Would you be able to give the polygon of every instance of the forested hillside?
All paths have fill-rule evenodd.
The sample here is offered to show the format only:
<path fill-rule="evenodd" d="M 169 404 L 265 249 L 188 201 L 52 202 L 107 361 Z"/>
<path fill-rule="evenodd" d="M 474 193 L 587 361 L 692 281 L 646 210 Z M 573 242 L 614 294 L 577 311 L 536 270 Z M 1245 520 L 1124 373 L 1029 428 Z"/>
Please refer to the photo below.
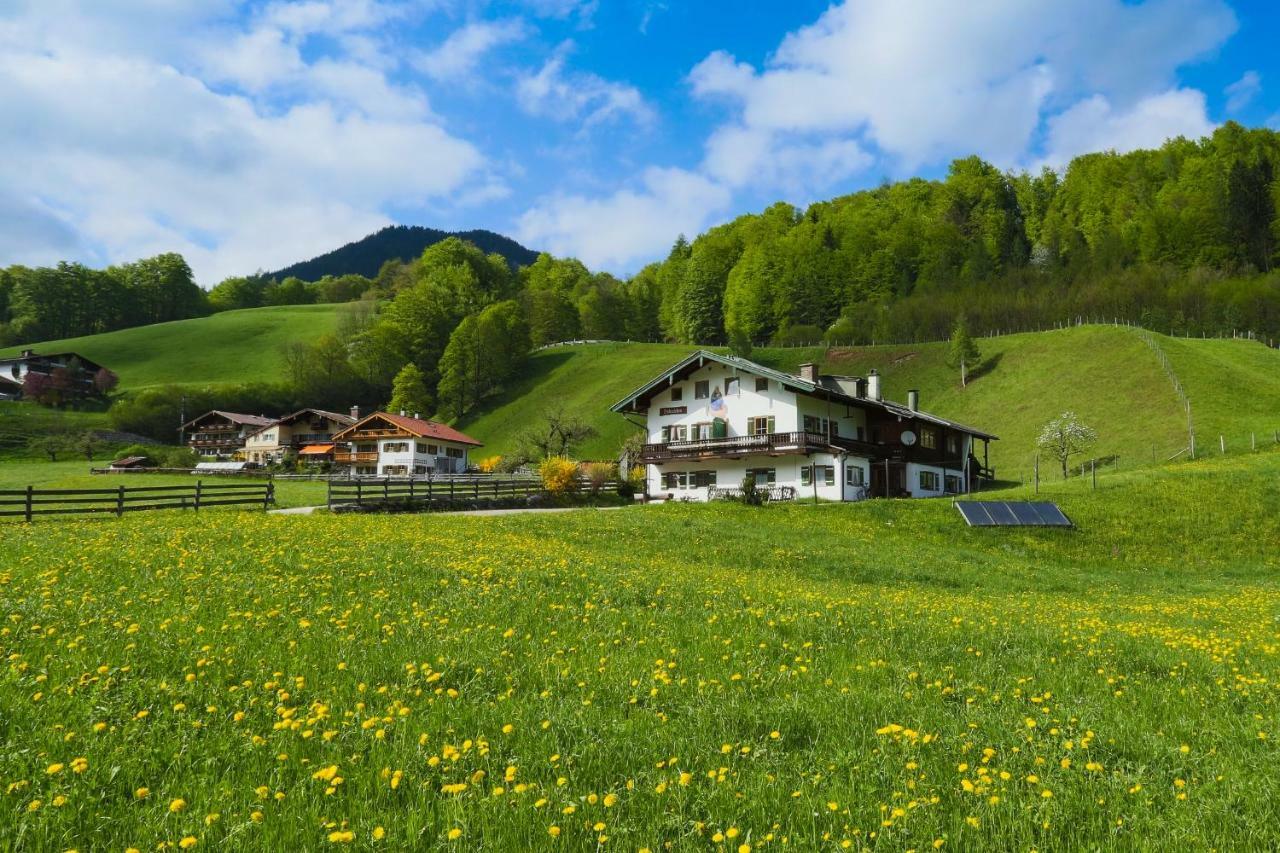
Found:
<path fill-rule="evenodd" d="M 425 227 L 396 225 L 386 227 L 375 233 L 309 260 L 296 263 L 265 276 L 279 280 L 293 277 L 306 281 L 317 281 L 327 276 L 357 275 L 373 279 L 385 263 L 391 260 L 409 261 L 419 256 L 428 247 L 450 237 L 456 237 L 471 243 L 486 253 L 497 253 L 505 258 L 513 269 L 533 263 L 538 255 L 510 238 L 487 230 L 448 232 Z"/>
<path fill-rule="evenodd" d="M 1280 134 L 1229 123 L 1204 140 L 1173 139 L 1157 150 L 1091 154 L 1074 159 L 1064 172 L 1008 175 L 975 157 L 954 162 L 944 181 L 909 180 L 819 203 L 803 211 L 782 203 L 714 228 L 689 243 L 678 241 L 667 259 L 645 268 L 626 285 L 636 312 L 630 336 L 711 343 L 827 340 L 845 342 L 934 340 L 944 338 L 961 311 L 978 330 L 1031 328 L 1078 315 L 1126 318 L 1165 332 L 1217 334 L 1241 328 L 1280 337 L 1280 278 L 1271 273 L 1277 258 Z"/>

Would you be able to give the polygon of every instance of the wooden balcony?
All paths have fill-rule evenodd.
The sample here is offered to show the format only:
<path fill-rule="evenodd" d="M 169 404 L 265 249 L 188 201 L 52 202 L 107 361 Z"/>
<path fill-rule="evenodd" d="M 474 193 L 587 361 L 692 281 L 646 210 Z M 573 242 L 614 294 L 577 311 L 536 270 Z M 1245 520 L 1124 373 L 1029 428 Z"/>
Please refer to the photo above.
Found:
<path fill-rule="evenodd" d="M 816 452 L 850 452 L 874 458 L 882 452 L 876 445 L 848 438 L 802 431 L 671 442 L 643 445 L 639 460 L 644 463 L 661 463 L 670 461 L 714 459 L 718 458 L 737 459 L 752 455 L 778 456 Z"/>
<path fill-rule="evenodd" d="M 376 463 L 378 459 L 378 452 L 361 452 L 335 451 L 333 460 L 335 464 L 349 464 Z"/>

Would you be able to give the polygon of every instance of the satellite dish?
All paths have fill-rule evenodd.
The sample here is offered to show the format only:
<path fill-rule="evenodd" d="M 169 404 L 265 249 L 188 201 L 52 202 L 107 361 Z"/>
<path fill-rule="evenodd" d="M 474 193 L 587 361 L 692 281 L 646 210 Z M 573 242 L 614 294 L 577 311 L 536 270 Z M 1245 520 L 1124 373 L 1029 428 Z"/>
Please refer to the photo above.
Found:
<path fill-rule="evenodd" d="M 916 443 L 917 437 L 913 431 L 909 430 L 904 430 L 901 434 L 901 443 L 905 446 L 911 447 Z"/>

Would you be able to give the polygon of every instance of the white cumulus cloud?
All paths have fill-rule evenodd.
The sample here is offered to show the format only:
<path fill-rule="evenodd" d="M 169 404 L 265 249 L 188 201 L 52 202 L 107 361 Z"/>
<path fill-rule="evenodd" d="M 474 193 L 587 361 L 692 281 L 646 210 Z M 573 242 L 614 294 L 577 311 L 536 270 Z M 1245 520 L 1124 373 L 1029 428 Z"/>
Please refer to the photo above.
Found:
<path fill-rule="evenodd" d="M 574 255 L 593 268 L 628 268 L 639 260 L 655 257 L 669 248 L 677 234 L 694 235 L 707 226 L 712 216 L 724 212 L 733 197 L 725 187 L 696 173 L 679 169 L 649 168 L 642 175 L 638 186 L 625 188 L 603 198 L 590 198 L 579 195 L 557 195 L 543 200 L 525 213 L 518 222 L 517 237 L 527 244 L 540 246 L 555 254 Z"/>
<path fill-rule="evenodd" d="M 527 114 L 563 121 L 579 121 L 585 126 L 627 117 L 646 125 L 654 119 L 654 112 L 638 89 L 628 84 L 608 80 L 592 73 L 572 70 L 566 67 L 566 55 L 571 47 L 565 44 L 535 73 L 522 75 L 518 80 L 516 91 L 518 104 Z"/>
<path fill-rule="evenodd" d="M 473 22 L 455 31 L 438 47 L 415 58 L 414 65 L 435 80 L 455 80 L 474 73 L 479 62 L 487 53 L 502 45 L 523 39 L 527 33 L 526 25 L 519 19 Z"/>

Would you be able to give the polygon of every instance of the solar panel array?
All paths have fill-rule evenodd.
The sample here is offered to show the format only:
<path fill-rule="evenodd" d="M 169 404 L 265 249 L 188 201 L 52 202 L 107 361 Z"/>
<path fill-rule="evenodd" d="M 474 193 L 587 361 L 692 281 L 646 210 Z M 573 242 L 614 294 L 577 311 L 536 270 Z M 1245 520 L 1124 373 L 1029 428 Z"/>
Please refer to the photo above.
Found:
<path fill-rule="evenodd" d="M 955 505 L 968 524 L 975 527 L 1012 526 L 1034 526 L 1073 527 L 1072 523 L 1055 503 L 1047 502 L 966 501 L 957 501 Z"/>

